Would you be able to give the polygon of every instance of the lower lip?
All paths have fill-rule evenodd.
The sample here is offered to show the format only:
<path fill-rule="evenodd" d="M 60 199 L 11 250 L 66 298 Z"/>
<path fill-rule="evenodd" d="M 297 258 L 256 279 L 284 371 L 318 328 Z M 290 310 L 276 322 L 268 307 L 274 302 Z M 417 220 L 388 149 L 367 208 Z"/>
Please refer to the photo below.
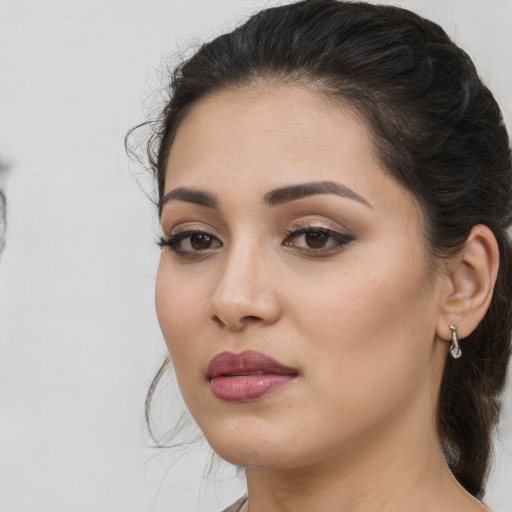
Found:
<path fill-rule="evenodd" d="M 230 402 L 247 402 L 255 400 L 269 394 L 295 379 L 295 375 L 262 374 L 264 375 L 230 376 L 219 376 L 212 378 L 210 384 L 212 392 L 219 399 Z"/>

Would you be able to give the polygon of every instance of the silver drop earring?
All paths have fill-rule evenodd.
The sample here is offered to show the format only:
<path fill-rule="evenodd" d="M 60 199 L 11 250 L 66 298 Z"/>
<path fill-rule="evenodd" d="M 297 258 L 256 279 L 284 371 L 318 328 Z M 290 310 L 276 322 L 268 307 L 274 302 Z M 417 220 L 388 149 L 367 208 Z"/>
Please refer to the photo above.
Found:
<path fill-rule="evenodd" d="M 450 353 L 453 358 L 456 359 L 460 358 L 462 354 L 462 352 L 459 346 L 458 339 L 457 327 L 453 324 L 452 325 L 451 323 L 449 328 L 451 332 L 451 336 L 452 342 L 450 349 Z"/>

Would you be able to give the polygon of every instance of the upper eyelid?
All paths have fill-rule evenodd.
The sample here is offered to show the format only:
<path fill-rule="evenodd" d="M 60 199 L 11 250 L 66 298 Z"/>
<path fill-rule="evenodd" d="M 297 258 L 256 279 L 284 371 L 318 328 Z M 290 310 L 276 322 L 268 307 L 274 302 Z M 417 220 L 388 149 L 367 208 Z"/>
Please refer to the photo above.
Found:
<path fill-rule="evenodd" d="M 309 231 L 307 230 L 316 231 L 322 231 L 336 233 L 343 235 L 343 230 L 330 227 L 320 224 L 299 224 L 301 225 L 296 225 L 286 230 L 286 234 L 289 236 L 295 233 L 301 233 Z M 211 236 L 220 240 L 220 237 L 216 234 L 212 232 L 213 230 L 201 228 L 190 227 L 186 225 L 182 227 L 181 226 L 176 229 L 172 229 L 169 236 L 174 236 L 182 234 L 205 233 Z"/>
<path fill-rule="evenodd" d="M 293 231 L 308 230 L 306 229 L 317 230 L 323 230 L 341 234 L 354 237 L 356 234 L 354 230 L 350 227 L 336 223 L 332 221 L 330 222 L 326 220 L 310 219 L 312 220 L 300 220 L 290 223 L 290 227 L 287 229 L 288 233 L 292 233 Z"/>
<path fill-rule="evenodd" d="M 204 232 L 216 237 L 219 238 L 218 230 L 214 229 L 212 226 L 199 222 L 191 221 L 193 222 L 187 222 L 179 223 L 175 226 L 167 230 L 162 224 L 162 231 L 169 236 L 176 235 L 185 232 Z"/>
<path fill-rule="evenodd" d="M 309 230 L 321 230 L 325 231 L 338 232 L 343 231 L 339 228 L 333 228 L 333 227 L 318 223 L 314 223 L 310 224 L 299 224 L 292 227 L 288 229 L 289 232 Z"/>
<path fill-rule="evenodd" d="M 313 218 L 307 218 L 288 220 L 283 224 L 279 223 L 274 227 L 289 234 L 293 231 L 298 231 L 302 229 L 312 229 L 330 231 L 351 236 L 355 236 L 356 234 L 354 229 L 348 225 L 332 220 L 321 215 L 320 218 L 313 214 L 306 215 Z M 229 231 L 228 226 L 222 226 L 219 228 L 200 220 L 185 221 L 173 223 L 169 226 L 164 225 L 168 223 L 162 223 L 161 228 L 163 233 L 167 236 L 171 236 L 188 231 L 195 232 L 205 232 L 220 239 L 229 235 Z"/>

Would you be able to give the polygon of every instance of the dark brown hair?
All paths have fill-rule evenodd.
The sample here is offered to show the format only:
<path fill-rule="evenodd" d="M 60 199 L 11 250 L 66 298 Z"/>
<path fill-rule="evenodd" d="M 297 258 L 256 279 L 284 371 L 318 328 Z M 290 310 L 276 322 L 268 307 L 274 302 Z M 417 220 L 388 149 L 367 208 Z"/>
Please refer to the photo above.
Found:
<path fill-rule="evenodd" d="M 445 458 L 456 478 L 473 496 L 482 497 L 489 464 L 493 429 L 497 423 L 500 405 L 499 397 L 504 385 L 510 352 L 512 277 L 511 245 L 506 231 L 512 220 L 512 175 L 509 139 L 500 110 L 493 96 L 480 79 L 469 56 L 453 42 L 439 26 L 407 10 L 389 6 L 331 0 L 309 0 L 261 11 L 235 30 L 204 45 L 190 58 L 175 69 L 170 78 L 169 100 L 157 121 L 150 123 L 152 132 L 147 149 L 158 187 L 159 202 L 164 194 L 166 164 L 176 131 L 190 108 L 199 99 L 219 89 L 242 87 L 259 80 L 281 83 L 300 83 L 352 108 L 364 118 L 372 133 L 375 147 L 388 172 L 415 195 L 424 210 L 426 240 L 432 253 L 441 257 L 455 254 L 464 244 L 473 226 L 484 223 L 496 236 L 500 252 L 500 268 L 492 302 L 484 320 L 463 343 L 464 355 L 460 360 L 447 360 L 438 407 L 438 431 Z M 151 386 L 146 403 L 148 419 L 154 389 L 162 373 L 162 368 Z"/>

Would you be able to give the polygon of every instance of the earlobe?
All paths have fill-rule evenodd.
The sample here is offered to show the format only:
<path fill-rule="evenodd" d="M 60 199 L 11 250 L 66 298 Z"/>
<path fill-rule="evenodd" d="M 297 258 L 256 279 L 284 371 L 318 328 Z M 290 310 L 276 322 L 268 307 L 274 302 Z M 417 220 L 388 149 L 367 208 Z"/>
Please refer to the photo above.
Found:
<path fill-rule="evenodd" d="M 476 225 L 472 230 L 460 252 L 451 259 L 448 264 L 449 270 L 446 291 L 442 299 L 442 314 L 439 320 L 436 332 L 439 338 L 446 340 L 451 340 L 450 324 L 456 325 L 460 338 L 465 338 L 474 331 L 486 313 L 491 301 L 499 266 L 499 249 L 493 233 L 486 225 Z"/>

